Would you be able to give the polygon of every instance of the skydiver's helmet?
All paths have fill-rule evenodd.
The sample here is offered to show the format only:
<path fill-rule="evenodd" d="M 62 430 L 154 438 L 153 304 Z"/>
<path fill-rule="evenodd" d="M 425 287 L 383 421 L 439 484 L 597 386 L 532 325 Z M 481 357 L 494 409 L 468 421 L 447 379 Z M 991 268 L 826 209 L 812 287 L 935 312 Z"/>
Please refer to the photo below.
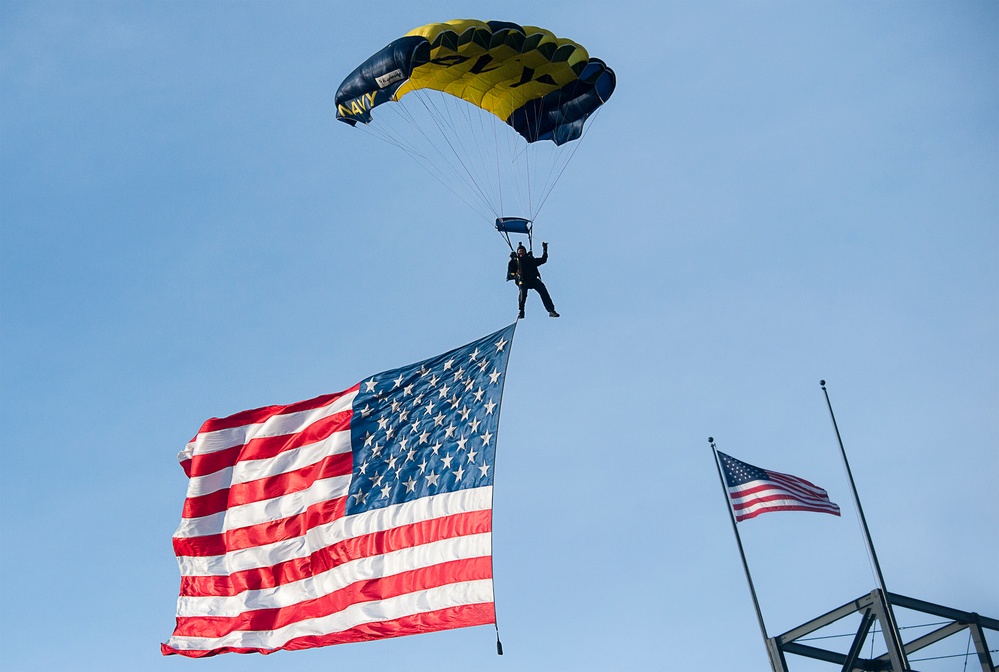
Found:
<path fill-rule="evenodd" d="M 517 255 L 526 254 L 526 249 L 523 245 L 522 243 L 518 244 L 517 251 Z"/>

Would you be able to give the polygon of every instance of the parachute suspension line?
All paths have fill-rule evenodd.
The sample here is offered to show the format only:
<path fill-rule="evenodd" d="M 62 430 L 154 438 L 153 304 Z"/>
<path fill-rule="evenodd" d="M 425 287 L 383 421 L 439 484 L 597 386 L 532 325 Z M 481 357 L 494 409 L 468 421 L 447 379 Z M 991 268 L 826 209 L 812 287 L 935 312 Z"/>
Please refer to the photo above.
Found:
<path fill-rule="evenodd" d="M 440 148 L 427 133 L 425 128 L 415 117 L 411 109 L 405 105 L 397 104 L 388 107 L 386 113 L 393 114 L 395 121 L 400 127 L 405 123 L 412 132 L 404 133 L 402 128 L 397 128 L 386 119 L 384 127 L 396 132 L 400 146 L 440 182 L 474 210 L 478 209 L 456 190 L 452 184 L 453 180 L 448 180 L 438 164 L 450 165 L 447 157 L 442 153 Z M 416 139 L 423 138 L 424 150 L 432 150 L 442 161 L 436 161 L 424 151 L 417 147 Z"/>
<path fill-rule="evenodd" d="M 411 156 L 415 161 L 472 210 L 481 213 L 479 209 L 461 192 L 450 183 L 432 160 L 412 144 L 403 140 L 404 134 L 392 134 L 389 129 L 395 130 L 385 119 L 385 123 L 377 125 L 357 124 L 363 131 L 390 145 L 395 146 Z M 392 106 L 391 113 L 395 113 L 398 119 L 405 121 L 405 116 L 401 112 L 400 106 Z M 412 127 L 419 128 L 417 123 L 411 122 Z M 390 113 L 387 109 L 385 113 Z"/>
<path fill-rule="evenodd" d="M 492 209 L 488 193 L 485 192 L 485 186 L 478 177 L 480 173 L 478 167 L 472 162 L 478 158 L 477 164 L 481 164 L 481 148 L 474 141 L 474 136 L 461 131 L 472 128 L 472 121 L 468 111 L 469 106 L 452 97 L 441 93 L 437 97 L 441 113 L 440 117 L 442 121 L 446 118 L 450 132 L 447 136 L 448 141 L 452 140 L 458 144 L 461 151 L 460 156 L 455 149 L 457 158 L 466 157 L 468 164 L 465 168 L 468 175 L 482 193 L 483 201 Z M 473 150 L 479 151 L 479 157 Z"/>
<path fill-rule="evenodd" d="M 546 193 L 542 202 L 538 207 L 539 213 L 554 187 L 560 179 L 565 170 L 578 150 L 593 124 L 597 115 L 603 109 L 599 106 L 590 116 L 587 124 L 585 124 L 580 137 L 573 141 L 574 145 L 571 151 L 562 163 L 562 166 L 554 180 L 552 181 L 549 189 Z"/>
<path fill-rule="evenodd" d="M 496 125 L 492 124 L 493 138 L 495 149 L 496 166 L 495 164 L 498 187 L 498 201 L 499 211 L 496 216 L 499 216 L 505 214 L 504 208 L 502 171 L 500 164 L 500 148 L 498 135 L 496 132 Z"/>
<path fill-rule="evenodd" d="M 466 182 L 477 194 L 487 209 L 492 210 L 488 194 L 484 191 L 483 184 L 475 176 L 468 163 L 452 140 L 452 135 L 462 136 L 462 133 L 450 134 L 445 131 L 443 121 L 446 115 L 451 124 L 451 131 L 457 130 L 453 123 L 452 108 L 449 104 L 447 94 L 439 93 L 441 103 L 434 108 L 440 113 L 435 115 L 431 109 L 430 95 L 419 91 L 418 98 L 427 110 L 453 155 L 457 163 L 464 172 L 463 178 Z M 461 172 L 455 166 L 454 171 L 461 176 Z"/>
<path fill-rule="evenodd" d="M 428 114 L 433 121 L 444 140 L 450 149 L 455 159 L 464 172 L 464 177 L 455 167 L 455 171 L 462 179 L 467 178 L 466 184 L 472 187 L 484 204 L 489 208 L 489 200 L 481 186 L 476 180 L 465 161 L 447 133 L 442 123 L 443 114 L 435 114 L 431 106 L 428 95 L 424 95 L 422 91 L 416 91 L 417 98 L 423 105 Z M 448 112 L 446 100 L 442 99 L 443 106 L 435 106 L 438 112 Z"/>
<path fill-rule="evenodd" d="M 491 179 L 491 165 L 490 158 L 493 153 L 486 141 L 489 136 L 488 130 L 495 129 L 495 124 L 490 125 L 489 121 L 496 121 L 494 116 L 459 99 L 447 97 L 449 108 L 462 122 L 465 133 L 456 134 L 459 140 L 465 140 L 462 144 L 466 156 L 475 160 L 474 168 L 476 182 L 487 198 L 489 208 L 493 218 L 498 217 L 501 213 L 501 192 L 497 193 L 491 186 L 500 182 Z"/>

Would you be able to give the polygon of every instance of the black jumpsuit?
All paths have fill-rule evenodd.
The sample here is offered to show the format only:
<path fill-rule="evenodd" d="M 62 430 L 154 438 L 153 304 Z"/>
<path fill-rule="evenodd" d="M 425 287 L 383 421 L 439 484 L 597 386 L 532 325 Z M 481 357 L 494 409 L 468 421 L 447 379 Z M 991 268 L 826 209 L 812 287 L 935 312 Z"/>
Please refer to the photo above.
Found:
<path fill-rule="evenodd" d="M 546 262 L 548 258 L 547 248 L 545 249 L 542 256 L 536 259 L 530 251 L 521 256 L 512 256 L 508 265 L 507 279 L 516 279 L 519 289 L 519 312 L 523 314 L 525 306 L 528 290 L 533 289 L 539 294 L 546 310 L 550 313 L 555 312 L 554 304 L 547 289 L 542 280 L 538 267 Z"/>

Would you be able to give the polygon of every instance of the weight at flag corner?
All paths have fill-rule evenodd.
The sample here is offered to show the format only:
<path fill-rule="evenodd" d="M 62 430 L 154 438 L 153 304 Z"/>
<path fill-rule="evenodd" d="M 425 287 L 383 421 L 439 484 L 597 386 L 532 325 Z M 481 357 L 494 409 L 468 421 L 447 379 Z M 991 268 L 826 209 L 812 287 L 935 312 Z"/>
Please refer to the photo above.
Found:
<path fill-rule="evenodd" d="M 345 391 L 287 405 L 265 407 L 207 421 L 178 457 L 189 481 L 180 524 L 172 539 L 181 577 L 175 633 L 161 647 L 162 654 L 202 657 L 230 652 L 267 653 L 370 640 L 495 623 L 491 544 L 493 470 L 503 386 L 516 323 L 488 336 L 430 359 L 371 376 Z"/>

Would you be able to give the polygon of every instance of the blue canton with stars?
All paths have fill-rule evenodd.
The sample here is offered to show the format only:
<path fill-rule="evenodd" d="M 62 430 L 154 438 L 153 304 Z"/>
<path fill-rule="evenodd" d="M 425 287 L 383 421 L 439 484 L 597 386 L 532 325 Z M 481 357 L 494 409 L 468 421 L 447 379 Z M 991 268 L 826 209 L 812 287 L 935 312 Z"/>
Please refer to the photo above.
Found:
<path fill-rule="evenodd" d="M 759 468 L 731 457 L 724 453 L 718 451 L 727 486 L 732 488 L 751 481 L 767 481 L 771 480 L 768 474 L 765 470 Z"/>
<path fill-rule="evenodd" d="M 496 439 L 505 374 L 516 323 L 505 329 L 439 356 L 408 366 L 378 374 L 362 382 L 353 404 L 351 439 L 353 451 L 353 470 L 346 507 L 348 515 L 463 489 L 492 485 Z"/>

